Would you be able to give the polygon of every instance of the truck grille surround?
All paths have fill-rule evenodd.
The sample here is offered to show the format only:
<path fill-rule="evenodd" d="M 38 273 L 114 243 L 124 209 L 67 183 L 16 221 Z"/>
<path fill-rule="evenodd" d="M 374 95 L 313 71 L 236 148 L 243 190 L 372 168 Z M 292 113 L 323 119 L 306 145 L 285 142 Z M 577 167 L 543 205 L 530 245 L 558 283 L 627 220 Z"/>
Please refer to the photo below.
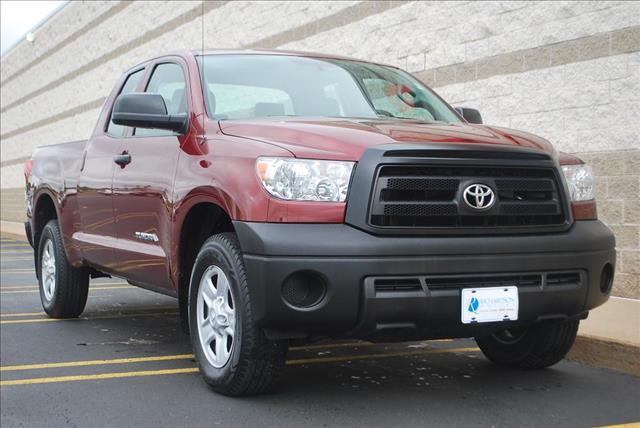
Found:
<path fill-rule="evenodd" d="M 400 165 L 396 166 L 382 166 L 375 180 L 371 208 L 370 223 L 375 226 L 386 227 L 498 227 L 555 225 L 564 223 L 566 219 L 563 210 L 558 186 L 553 169 L 537 168 L 474 166 L 431 166 Z M 474 184 L 488 185 L 496 196 L 496 203 L 487 211 L 479 212 L 466 205 L 462 199 L 464 188 Z"/>
<path fill-rule="evenodd" d="M 379 146 L 367 150 L 356 167 L 346 213 L 346 222 L 375 234 L 413 235 L 444 234 L 513 234 L 559 232 L 569 229 L 572 221 L 565 187 L 557 161 L 538 151 L 517 147 L 507 148 L 461 144 L 453 145 L 441 143 L 432 148 L 416 150 L 414 145 L 407 145 L 407 150 L 399 147 Z M 478 209 L 465 201 L 465 191 L 476 184 L 491 191 L 495 199 L 488 207 Z"/>

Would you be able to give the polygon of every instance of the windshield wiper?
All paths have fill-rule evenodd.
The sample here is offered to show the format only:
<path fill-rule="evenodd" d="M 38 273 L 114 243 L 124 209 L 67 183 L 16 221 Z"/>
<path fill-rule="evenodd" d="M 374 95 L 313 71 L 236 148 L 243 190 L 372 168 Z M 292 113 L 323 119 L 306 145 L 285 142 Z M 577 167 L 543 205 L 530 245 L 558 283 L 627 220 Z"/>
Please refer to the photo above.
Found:
<path fill-rule="evenodd" d="M 395 118 L 395 119 L 411 121 L 422 123 L 431 124 L 451 124 L 451 122 L 442 121 L 436 120 L 428 120 L 409 117 L 396 116 L 389 112 L 385 110 L 379 109 L 375 109 L 376 113 L 377 113 L 379 118 Z"/>

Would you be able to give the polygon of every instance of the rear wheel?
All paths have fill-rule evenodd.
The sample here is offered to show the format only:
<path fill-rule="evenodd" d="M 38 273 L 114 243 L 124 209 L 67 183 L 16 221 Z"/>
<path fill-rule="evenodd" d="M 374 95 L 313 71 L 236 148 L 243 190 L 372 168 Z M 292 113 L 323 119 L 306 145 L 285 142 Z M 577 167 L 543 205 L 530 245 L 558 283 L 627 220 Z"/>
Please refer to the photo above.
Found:
<path fill-rule="evenodd" d="M 262 330 L 253 321 L 249 291 L 241 251 L 234 233 L 222 233 L 209 238 L 203 245 L 197 257 L 190 280 L 189 303 L 189 317 L 191 341 L 204 379 L 214 390 L 225 395 L 236 396 L 254 395 L 268 391 L 273 385 L 284 367 L 284 361 L 287 346 L 285 342 L 271 341 L 266 338 Z"/>
<path fill-rule="evenodd" d="M 45 226 L 42 232 L 38 248 L 38 262 L 40 295 L 43 308 L 48 315 L 54 318 L 76 318 L 83 312 L 87 300 L 89 280 L 89 275 L 85 268 L 74 268 L 67 260 L 57 220 L 51 220 Z"/>
<path fill-rule="evenodd" d="M 564 358 L 571 348 L 575 340 L 579 324 L 579 320 L 560 322 L 549 322 L 537 324 L 526 328 L 512 329 L 506 329 L 488 336 L 476 337 L 476 341 L 483 354 L 494 363 L 498 365 L 522 369 L 541 369 L 555 364 Z"/>

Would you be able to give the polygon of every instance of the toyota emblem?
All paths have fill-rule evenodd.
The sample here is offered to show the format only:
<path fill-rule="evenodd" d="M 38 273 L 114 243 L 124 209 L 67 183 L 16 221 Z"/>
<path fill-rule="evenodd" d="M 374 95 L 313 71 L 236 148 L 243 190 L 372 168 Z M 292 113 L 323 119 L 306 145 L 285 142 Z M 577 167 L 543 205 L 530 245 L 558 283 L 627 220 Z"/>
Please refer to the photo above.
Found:
<path fill-rule="evenodd" d="M 464 189 L 463 196 L 464 202 L 471 208 L 475 210 L 482 211 L 490 209 L 494 204 L 496 199 L 494 191 L 489 186 L 482 184 L 471 184 Z"/>

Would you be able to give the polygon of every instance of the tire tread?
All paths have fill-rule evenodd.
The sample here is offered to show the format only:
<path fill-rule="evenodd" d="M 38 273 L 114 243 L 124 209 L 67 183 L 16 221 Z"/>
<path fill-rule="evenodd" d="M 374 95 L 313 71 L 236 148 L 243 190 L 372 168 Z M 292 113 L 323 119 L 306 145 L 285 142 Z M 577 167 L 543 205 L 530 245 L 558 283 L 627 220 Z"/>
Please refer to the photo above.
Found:
<path fill-rule="evenodd" d="M 498 365 L 527 370 L 541 369 L 554 365 L 563 359 L 572 347 L 576 337 L 579 325 L 579 320 L 568 320 L 570 321 L 544 323 L 530 327 L 521 341 L 511 345 L 498 342 L 493 336 L 477 337 L 476 341 L 483 354 L 490 360 Z"/>
<path fill-rule="evenodd" d="M 57 300 L 53 303 L 53 307 L 47 308 L 43 302 L 44 308 L 48 315 L 54 318 L 76 318 L 82 313 L 86 305 L 88 295 L 89 277 L 88 272 L 83 268 L 74 268 L 68 261 L 65 251 L 60 229 L 57 220 L 50 220 L 45 226 L 42 236 L 41 241 L 45 238 L 48 230 L 52 237 L 52 242 L 54 247 L 56 262 L 56 271 L 57 275 L 56 294 L 52 298 Z M 39 254 L 37 268 L 39 271 L 41 268 L 41 254 Z M 39 243 L 38 252 L 42 251 L 42 242 Z M 38 277 L 42 277 L 40 271 Z"/>
<path fill-rule="evenodd" d="M 212 236 L 203 244 L 202 249 L 206 249 L 209 244 L 217 244 L 223 246 L 227 251 L 231 264 L 235 267 L 234 271 L 229 272 L 238 286 L 238 292 L 243 294 L 235 303 L 236 305 L 243 304 L 242 312 L 245 316 L 242 340 L 242 352 L 246 355 L 240 358 L 237 365 L 231 369 L 235 371 L 232 381 L 223 385 L 205 376 L 205 381 L 217 392 L 231 396 L 247 396 L 261 394 L 270 390 L 275 384 L 283 371 L 286 349 L 286 344 L 268 340 L 261 329 L 254 324 L 250 294 L 241 249 L 235 233 L 227 232 Z M 194 266 L 198 264 L 197 259 Z"/>

